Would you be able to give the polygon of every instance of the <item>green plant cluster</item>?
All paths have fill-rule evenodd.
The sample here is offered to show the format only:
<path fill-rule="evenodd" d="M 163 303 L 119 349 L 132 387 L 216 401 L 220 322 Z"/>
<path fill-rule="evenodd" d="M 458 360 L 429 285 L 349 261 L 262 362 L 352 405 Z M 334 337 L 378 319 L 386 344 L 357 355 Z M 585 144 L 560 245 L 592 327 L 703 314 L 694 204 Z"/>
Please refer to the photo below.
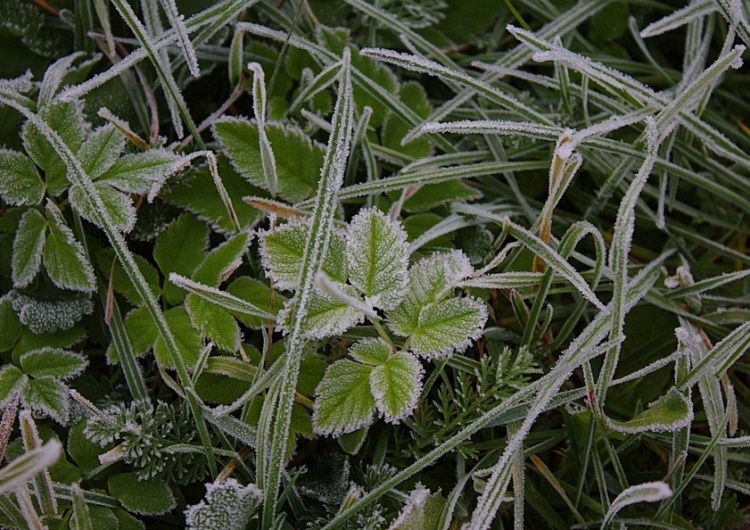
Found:
<path fill-rule="evenodd" d="M 748 523 L 750 420 L 750 295 L 750 155 L 750 87 L 745 62 L 750 44 L 750 4 L 745 0 L 639 1 L 485 0 L 220 0 L 6 0 L 0 8 L 0 528 L 106 529 L 408 530 L 531 528 L 744 528 Z"/>

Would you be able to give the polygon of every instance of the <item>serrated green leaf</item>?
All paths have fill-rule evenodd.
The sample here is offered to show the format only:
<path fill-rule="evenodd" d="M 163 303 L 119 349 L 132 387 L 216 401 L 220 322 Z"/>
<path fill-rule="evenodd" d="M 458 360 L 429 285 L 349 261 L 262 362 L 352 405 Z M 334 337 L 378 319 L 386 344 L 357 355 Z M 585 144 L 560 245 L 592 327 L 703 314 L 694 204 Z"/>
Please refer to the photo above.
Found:
<path fill-rule="evenodd" d="M 64 380 L 69 379 L 78 375 L 85 369 L 88 364 L 87 359 L 80 354 L 70 351 L 54 348 L 44 348 L 27 352 L 20 356 L 19 360 L 24 373 L 35 378 L 50 378 Z"/>
<path fill-rule="evenodd" d="M 328 368 L 323 379 L 317 387 L 313 418 L 313 428 L 317 434 L 337 436 L 344 433 L 352 432 L 360 428 L 372 424 L 375 402 L 370 389 L 370 374 L 374 367 L 347 360 L 342 360 L 334 363 Z"/>
<path fill-rule="evenodd" d="M 95 182 L 93 186 L 98 192 L 106 211 L 117 230 L 125 232 L 131 231 L 136 221 L 136 213 L 135 208 L 131 199 L 128 194 L 123 193 L 104 182 Z M 90 204 L 80 186 L 74 183 L 69 190 L 68 195 L 71 202 L 80 215 L 90 222 L 96 225 L 97 213 L 92 209 L 96 207 Z"/>
<path fill-rule="evenodd" d="M 123 473 L 112 476 L 108 481 L 108 491 L 111 496 L 119 500 L 125 509 L 140 515 L 157 515 L 167 513 L 175 507 L 176 502 L 169 487 L 163 482 L 155 480 L 138 481 L 136 473 Z"/>
<path fill-rule="evenodd" d="M 653 403 L 646 409 L 630 420 L 622 422 L 607 418 L 607 425 L 618 432 L 630 433 L 651 432 L 671 432 L 691 423 L 693 416 L 693 407 L 691 402 L 680 392 L 673 387 L 663 396 Z"/>
<path fill-rule="evenodd" d="M 412 413 L 417 403 L 422 386 L 423 369 L 419 361 L 411 353 L 401 351 L 390 356 L 385 364 L 374 367 L 370 375 L 371 390 L 378 411 L 387 422 L 396 423 Z"/>
<path fill-rule="evenodd" d="M 20 391 L 26 383 L 28 379 L 18 367 L 9 364 L 0 369 L 0 408 L 4 408 L 8 400 L 14 392 Z"/>
<path fill-rule="evenodd" d="M 202 283 L 212 287 L 216 287 L 228 277 L 240 264 L 241 258 L 250 242 L 250 234 L 243 232 L 232 237 L 211 251 L 203 260 L 193 273 L 192 278 L 194 281 Z"/>
<path fill-rule="evenodd" d="M 363 321 L 365 315 L 359 310 L 339 299 L 324 293 L 318 289 L 314 289 L 310 296 L 307 315 L 303 325 L 303 335 L 312 338 L 321 338 L 339 335 L 353 326 Z M 290 317 L 294 311 L 296 297 L 287 302 L 283 310 L 279 313 L 278 322 L 280 329 L 289 331 Z M 357 296 L 355 289 L 350 286 L 342 285 L 342 290 L 347 294 L 353 297 Z"/>
<path fill-rule="evenodd" d="M 188 507 L 185 514 L 187 527 L 191 530 L 208 530 L 212 529 L 233 530 L 244 530 L 251 518 L 262 502 L 263 494 L 253 483 L 242 487 L 233 477 L 220 482 L 209 483 L 205 485 L 206 489 L 205 501 L 202 501 L 195 505 Z"/>
<path fill-rule="evenodd" d="M 27 407 L 34 411 L 39 411 L 47 415 L 64 426 L 68 420 L 70 407 L 68 389 L 65 384 L 56 379 L 46 378 L 28 379 L 22 391 L 22 400 Z"/>
<path fill-rule="evenodd" d="M 447 295 L 458 282 L 471 274 L 473 270 L 467 257 L 461 251 L 454 251 L 449 253 L 437 254 L 420 261 L 411 267 L 409 271 L 407 292 L 400 304 L 388 313 L 388 326 L 398 335 L 407 336 L 413 332 L 418 325 L 421 311 L 427 306 Z"/>
<path fill-rule="evenodd" d="M 198 332 L 193 326 L 189 316 L 183 306 L 178 306 L 163 313 L 173 334 L 184 363 L 188 368 L 192 368 L 197 361 L 203 343 Z M 161 336 L 157 336 L 154 346 L 154 353 L 158 363 L 162 366 L 169 368 L 174 368 L 174 362 L 171 358 L 170 354 Z"/>
<path fill-rule="evenodd" d="M 442 357 L 450 354 L 454 351 L 463 351 L 471 342 L 480 336 L 487 317 L 487 313 L 484 303 L 477 299 L 471 298 L 450 298 L 427 306 L 420 313 L 417 325 L 410 337 L 410 347 L 414 352 L 427 358 Z"/>
<path fill-rule="evenodd" d="M 276 155 L 276 166 L 278 181 L 278 195 L 294 202 L 307 198 L 315 191 L 323 163 L 324 151 L 321 146 L 313 142 L 299 129 L 272 123 L 265 123 L 265 131 Z M 259 143 L 258 123 L 239 118 L 221 118 L 214 123 L 214 134 L 226 149 L 226 153 L 236 170 L 253 184 L 265 189 L 265 183 Z"/>
<path fill-rule="evenodd" d="M 67 447 L 67 451 L 73 460 L 84 472 L 88 472 L 96 468 L 100 465 L 98 455 L 104 453 L 109 447 L 102 447 L 98 444 L 93 442 L 83 433 L 86 426 L 86 420 L 84 419 L 72 426 L 68 432 Z"/>
<path fill-rule="evenodd" d="M 423 486 L 419 485 L 410 493 L 409 500 L 398 517 L 390 526 L 388 530 L 440 530 L 439 522 L 441 519 L 441 514 L 446 503 L 446 499 L 438 492 L 433 494 Z"/>
<path fill-rule="evenodd" d="M 113 124 L 107 124 L 93 131 L 82 145 L 78 153 L 79 159 L 84 170 L 92 179 L 96 179 L 115 164 L 125 148 L 125 137 Z"/>
<path fill-rule="evenodd" d="M 179 206 L 196 215 L 201 219 L 210 223 L 213 229 L 221 233 L 234 233 L 236 228 L 226 209 L 208 168 L 204 166 L 195 170 L 193 174 L 164 190 L 160 197 L 172 204 Z M 264 194 L 263 190 L 251 184 L 236 172 L 225 156 L 217 156 L 218 171 L 224 187 L 230 197 L 258 196 Z M 232 203 L 241 229 L 245 230 L 257 220 L 260 214 L 258 210 L 243 201 L 237 200 Z"/>
<path fill-rule="evenodd" d="M 239 348 L 241 335 L 239 327 L 234 317 L 229 311 L 192 293 L 186 297 L 185 306 L 193 324 L 202 334 L 211 340 L 220 348 L 229 352 L 236 352 Z"/>
<path fill-rule="evenodd" d="M 46 238 L 47 222 L 43 215 L 37 209 L 30 209 L 24 214 L 19 223 L 13 243 L 12 270 L 13 283 L 15 287 L 24 287 L 30 284 L 39 271 L 42 261 L 44 247 Z"/>
<path fill-rule="evenodd" d="M 248 302 L 256 307 L 263 309 L 276 316 L 286 301 L 286 297 L 277 292 L 272 293 L 270 288 L 264 283 L 251 277 L 243 276 L 235 280 L 227 286 L 226 290 L 228 293 Z M 267 322 L 261 318 L 249 315 L 245 313 L 239 313 L 233 312 L 234 316 L 242 323 L 252 328 L 258 328 Z"/>
<path fill-rule="evenodd" d="M 385 364 L 392 352 L 392 347 L 383 339 L 379 337 L 368 337 L 357 342 L 349 349 L 349 355 L 356 360 L 362 363 L 376 366 Z"/>
<path fill-rule="evenodd" d="M 279 289 L 293 289 L 297 287 L 306 238 L 309 231 L 309 225 L 305 223 L 288 223 L 269 231 L 262 233 L 260 237 L 262 262 L 270 277 Z M 344 283 L 347 277 L 346 260 L 346 244 L 344 238 L 334 230 L 331 234 L 329 245 L 322 269 L 332 280 Z"/>
<path fill-rule="evenodd" d="M 207 228 L 205 224 L 190 214 L 183 214 L 157 237 L 154 250 L 154 258 L 165 279 L 173 272 L 189 277 L 204 259 L 204 253 L 207 243 Z M 173 305 L 179 302 L 185 295 L 185 291 L 175 286 L 171 282 L 165 281 L 163 288 L 163 295 L 167 302 Z"/>
<path fill-rule="evenodd" d="M 385 309 L 392 309 L 402 298 L 406 287 L 408 259 L 406 243 L 407 235 L 402 227 L 375 208 L 363 210 L 352 219 L 346 238 L 346 248 L 347 268 L 350 282 L 366 296 L 366 303 Z"/>
<path fill-rule="evenodd" d="M 37 165 L 44 170 L 48 191 L 54 196 L 59 195 L 68 185 L 66 165 L 39 129 L 27 121 L 22 132 L 23 142 L 27 152 Z M 65 145 L 74 152 L 78 151 L 86 135 L 86 124 L 79 102 L 58 100 L 46 106 L 40 111 L 40 115 L 55 132 L 59 134 Z"/>
<path fill-rule="evenodd" d="M 343 434 L 338 437 L 338 441 L 341 448 L 347 453 L 351 455 L 356 455 L 363 445 L 365 440 L 366 440 L 369 429 L 367 427 L 363 427 L 352 432 Z"/>
<path fill-rule="evenodd" d="M 93 269 L 88 261 L 82 246 L 75 238 L 72 231 L 66 224 L 59 209 L 49 201 L 46 207 L 49 232 L 44 245 L 43 254 L 43 259 L 46 271 L 53 283 L 60 288 L 81 291 L 93 291 L 95 287 L 95 279 Z"/>
<path fill-rule="evenodd" d="M 223 405 L 229 405 L 242 396 L 250 387 L 250 383 L 246 381 L 232 378 L 222 374 L 214 373 L 210 373 L 204 370 L 196 381 L 195 386 L 196 393 L 202 400 Z"/>
<path fill-rule="evenodd" d="M 21 335 L 21 328 L 18 316 L 12 305 L 10 298 L 6 297 L 0 299 L 0 352 L 10 350 Z"/>
<path fill-rule="evenodd" d="M 37 205 L 42 201 L 46 188 L 33 161 L 24 154 L 6 149 L 0 149 L 0 195 L 9 203 L 15 205 Z"/>
<path fill-rule="evenodd" d="M 158 331 L 150 315 L 146 306 L 141 306 L 129 312 L 125 319 L 124 323 L 134 355 L 139 356 L 148 350 L 155 342 L 158 336 Z"/>
<path fill-rule="evenodd" d="M 141 521 L 124 510 L 119 509 L 114 511 L 114 514 L 117 519 L 118 525 L 118 530 L 145 530 L 145 524 Z"/>
<path fill-rule="evenodd" d="M 128 154 L 120 158 L 99 177 L 98 181 L 109 185 L 123 192 L 141 194 L 149 194 L 150 199 L 163 184 L 166 178 L 177 169 L 178 156 L 165 149 L 153 149 L 140 153 Z"/>
<path fill-rule="evenodd" d="M 25 352 L 45 347 L 67 348 L 80 341 L 86 334 L 86 329 L 82 324 L 77 324 L 72 328 L 65 330 L 49 333 L 37 334 L 28 329 L 23 329 L 20 337 L 13 350 L 13 355 L 15 359 Z"/>

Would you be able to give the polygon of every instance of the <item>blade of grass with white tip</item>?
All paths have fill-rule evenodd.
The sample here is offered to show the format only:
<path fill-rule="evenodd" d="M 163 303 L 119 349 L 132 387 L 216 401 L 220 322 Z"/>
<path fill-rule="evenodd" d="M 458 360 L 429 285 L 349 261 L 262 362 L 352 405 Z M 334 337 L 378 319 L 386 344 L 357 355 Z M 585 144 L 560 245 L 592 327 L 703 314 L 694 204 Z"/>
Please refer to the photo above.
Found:
<path fill-rule="evenodd" d="M 288 112 L 291 114 L 297 111 L 302 104 L 320 91 L 324 90 L 335 82 L 341 65 L 337 63 L 332 63 L 326 67 L 316 75 L 314 79 L 302 89 L 291 104 Z"/>
<path fill-rule="evenodd" d="M 604 530 L 609 524 L 618 512 L 627 506 L 637 503 L 644 502 L 657 502 L 669 497 L 672 495 L 672 491 L 666 483 L 659 481 L 633 485 L 626 489 L 619 494 L 612 503 L 603 520 L 600 528 Z"/>
<path fill-rule="evenodd" d="M 204 447 L 212 474 L 216 474 L 216 465 L 209 436 L 198 400 L 193 392 L 188 369 L 179 349 L 175 338 L 154 295 L 121 234 L 111 218 L 90 178 L 83 169 L 79 161 L 57 133 L 49 127 L 44 120 L 0 93 L 0 102 L 17 110 L 41 132 L 64 162 L 68 169 L 67 177 L 73 184 L 77 184 L 88 202 L 94 206 L 95 224 L 103 229 L 122 267 L 145 306 L 160 334 L 176 368 L 183 385 L 187 391 L 188 401 L 194 416 L 199 434 Z"/>
<path fill-rule="evenodd" d="M 333 117 L 333 128 L 327 147 L 311 220 L 310 231 L 305 244 L 297 294 L 297 299 L 292 316 L 291 330 L 288 341 L 273 429 L 266 481 L 264 487 L 266 498 L 262 519 L 263 528 L 269 529 L 275 517 L 282 475 L 285 468 L 287 440 L 289 433 L 292 408 L 304 343 L 303 326 L 315 281 L 315 275 L 321 267 L 328 245 L 333 224 L 333 218 L 338 200 L 337 195 L 343 181 L 353 127 L 353 108 L 349 51 L 345 49 L 341 64 L 338 95 Z"/>
<path fill-rule="evenodd" d="M 254 114 L 258 124 L 259 148 L 264 179 L 267 189 L 273 198 L 277 194 L 278 180 L 275 158 L 272 147 L 265 130 L 266 114 L 267 102 L 264 71 L 259 63 L 252 62 L 247 65 L 249 70 L 253 71 L 253 84 L 252 88 L 253 98 L 253 106 Z"/>
<path fill-rule="evenodd" d="M 657 21 L 650 24 L 640 32 L 642 38 L 646 38 L 659 35 L 680 27 L 705 16 L 718 10 L 715 2 L 711 0 L 693 0 L 686 6 Z"/>
<path fill-rule="evenodd" d="M 175 273 L 170 273 L 169 279 L 173 284 L 199 296 L 200 297 L 229 311 L 249 316 L 259 317 L 266 320 L 275 321 L 275 316 L 260 308 L 227 292 L 194 281 Z"/>
<path fill-rule="evenodd" d="M 62 453 L 62 446 L 60 442 L 53 438 L 44 445 L 33 450 L 27 451 L 4 466 L 0 471 L 0 493 L 14 490 L 25 483 L 57 462 Z"/>
<path fill-rule="evenodd" d="M 181 15 L 174 0 L 160 0 L 160 3 L 165 13 L 170 24 L 175 32 L 190 74 L 194 77 L 198 77 L 200 73 L 197 56 L 189 38 L 183 15 Z"/>
<path fill-rule="evenodd" d="M 471 77 L 456 68 L 448 68 L 432 61 L 418 56 L 397 52 L 391 50 L 375 48 L 365 48 L 360 53 L 365 56 L 404 68 L 408 70 L 427 74 L 465 86 L 472 88 L 476 94 L 484 97 L 494 103 L 514 111 L 526 119 L 536 123 L 551 123 L 548 118 L 521 102 L 488 84 Z"/>
<path fill-rule="evenodd" d="M 750 269 L 746 270 L 731 273 L 725 273 L 720 276 L 710 278 L 696 282 L 691 285 L 671 290 L 665 293 L 666 298 L 674 300 L 696 294 L 700 294 L 743 278 L 750 275 Z"/>
<path fill-rule="evenodd" d="M 708 373 L 713 373 L 718 377 L 727 371 L 744 353 L 750 346 L 750 320 L 736 328 L 713 347 L 709 353 L 701 361 L 694 365 L 688 374 L 681 380 L 677 382 L 678 388 L 682 390 L 694 386 L 699 379 Z"/>
<path fill-rule="evenodd" d="M 718 0 L 715 2 L 718 7 L 720 12 L 729 24 L 734 27 L 740 37 L 746 45 L 750 46 L 750 23 L 747 16 L 747 3 L 745 2 L 743 7 L 743 2 L 739 0 Z"/>
<path fill-rule="evenodd" d="M 38 505 L 44 514 L 53 515 L 57 515 L 58 509 L 52 486 L 52 481 L 48 470 L 44 469 L 37 475 L 33 479 L 33 486 Z M 39 435 L 37 427 L 29 410 L 24 410 L 19 413 L 19 423 L 25 451 L 30 451 L 38 449 L 42 446 L 42 441 Z"/>

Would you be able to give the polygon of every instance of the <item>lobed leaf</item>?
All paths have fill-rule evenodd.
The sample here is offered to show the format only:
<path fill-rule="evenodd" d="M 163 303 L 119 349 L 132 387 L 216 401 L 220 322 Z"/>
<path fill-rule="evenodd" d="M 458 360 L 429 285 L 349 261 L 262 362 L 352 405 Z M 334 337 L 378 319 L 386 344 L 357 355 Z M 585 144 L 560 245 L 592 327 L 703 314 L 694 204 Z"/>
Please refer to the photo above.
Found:
<path fill-rule="evenodd" d="M 377 409 L 386 421 L 390 423 L 397 423 L 412 413 L 417 404 L 422 387 L 422 379 L 424 371 L 419 360 L 409 353 L 404 351 L 393 354 L 388 358 L 386 363 L 375 366 L 370 373 L 370 380 L 371 390 Z"/>
<path fill-rule="evenodd" d="M 342 360 L 334 363 L 327 369 L 325 375 L 316 390 L 316 396 L 313 415 L 313 429 L 316 434 L 338 436 L 345 433 L 349 433 L 372 423 L 374 416 L 375 402 L 370 389 L 370 377 L 373 367 L 348 360 Z"/>
<path fill-rule="evenodd" d="M 48 225 L 47 220 L 37 209 L 30 209 L 23 214 L 19 223 L 13 243 L 13 253 L 11 262 L 13 283 L 16 288 L 26 287 L 35 278 L 41 267 L 42 260 L 45 243 L 45 237 Z"/>
<path fill-rule="evenodd" d="M 145 481 L 138 480 L 136 473 L 123 473 L 112 476 L 108 481 L 108 490 L 110 495 L 120 501 L 124 508 L 137 514 L 146 515 L 157 515 L 167 513 L 175 507 L 176 501 L 169 487 L 163 482 L 152 479 Z"/>
<path fill-rule="evenodd" d="M 46 271 L 53 283 L 61 288 L 82 291 L 93 291 L 95 287 L 95 280 L 94 273 L 82 246 L 75 238 L 72 231 L 65 222 L 60 211 L 52 202 L 48 202 L 46 208 L 49 233 L 44 244 L 43 259 Z"/>
<path fill-rule="evenodd" d="M 36 205 L 42 202 L 46 188 L 33 161 L 27 156 L 21 153 L 6 149 L 0 149 L 0 196 L 9 203 L 17 206 L 28 205 Z"/>
<path fill-rule="evenodd" d="M 416 327 L 412 331 L 410 338 L 410 347 L 414 352 L 427 358 L 442 357 L 449 355 L 454 351 L 464 351 L 472 341 L 480 337 L 487 318 L 487 311 L 483 302 L 477 299 L 470 298 L 452 298 L 434 303 L 426 307 L 420 312 Z"/>
<path fill-rule="evenodd" d="M 66 385 L 57 379 L 47 378 L 40 378 L 38 379 L 28 379 L 21 392 L 22 400 L 25 406 L 36 412 L 40 412 L 48 416 L 62 425 L 66 425 L 68 421 L 70 412 L 70 406 L 69 391 Z"/>
<path fill-rule="evenodd" d="M 8 364 L 1 368 L 0 369 L 0 408 L 5 408 L 5 407 L 12 396 L 23 388 L 28 380 L 27 376 L 17 367 L 11 364 Z"/>
<path fill-rule="evenodd" d="M 25 374 L 35 378 L 42 378 L 66 380 L 75 377 L 83 372 L 88 365 L 88 360 L 81 354 L 66 350 L 49 347 L 26 352 L 19 357 L 19 362 Z"/>

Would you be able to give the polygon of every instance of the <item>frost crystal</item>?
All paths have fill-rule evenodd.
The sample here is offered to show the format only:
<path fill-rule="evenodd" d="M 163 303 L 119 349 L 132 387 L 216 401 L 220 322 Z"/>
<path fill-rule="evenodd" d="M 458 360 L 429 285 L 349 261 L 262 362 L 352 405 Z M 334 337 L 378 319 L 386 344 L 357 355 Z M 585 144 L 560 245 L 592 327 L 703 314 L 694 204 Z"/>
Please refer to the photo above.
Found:
<path fill-rule="evenodd" d="M 189 507 L 185 512 L 187 527 L 192 530 L 244 530 L 263 498 L 262 492 L 253 483 L 243 487 L 234 478 L 229 478 L 221 482 L 206 483 L 206 492 L 205 499 L 197 504 Z"/>
<path fill-rule="evenodd" d="M 87 294 L 77 293 L 63 299 L 57 298 L 50 300 L 41 299 L 16 291 L 12 291 L 9 295 L 14 309 L 18 314 L 20 322 L 36 334 L 52 333 L 70 329 L 85 315 L 90 314 L 93 310 L 93 304 Z"/>

